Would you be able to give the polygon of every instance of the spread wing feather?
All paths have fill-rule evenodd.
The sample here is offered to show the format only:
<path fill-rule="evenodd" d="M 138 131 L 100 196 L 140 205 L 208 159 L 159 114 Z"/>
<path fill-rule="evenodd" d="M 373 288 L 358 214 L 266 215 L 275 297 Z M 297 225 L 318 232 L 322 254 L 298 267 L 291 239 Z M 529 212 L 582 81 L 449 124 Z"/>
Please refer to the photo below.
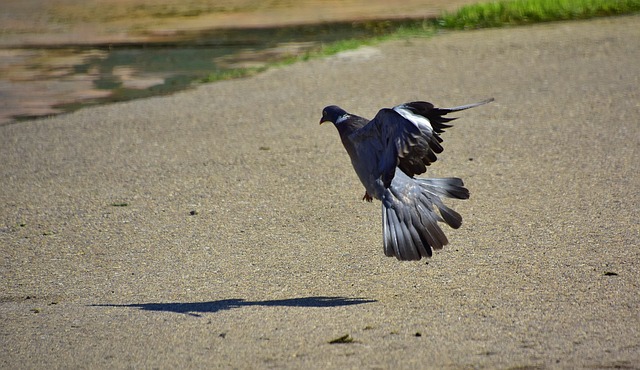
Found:
<path fill-rule="evenodd" d="M 442 140 L 439 134 L 452 125 L 447 124 L 457 118 L 443 117 L 451 112 L 455 112 L 471 108 L 491 102 L 493 98 L 479 102 L 450 108 L 437 108 L 429 102 L 418 101 L 402 104 L 390 109 L 389 108 L 381 109 L 370 122 L 350 135 L 350 140 L 356 145 L 361 145 L 377 149 L 376 157 L 379 159 L 377 168 L 373 169 L 377 178 L 382 178 L 385 187 L 389 187 L 394 176 L 396 167 L 400 168 L 404 173 L 411 177 L 424 173 L 429 165 L 437 160 L 437 155 L 443 151 Z"/>

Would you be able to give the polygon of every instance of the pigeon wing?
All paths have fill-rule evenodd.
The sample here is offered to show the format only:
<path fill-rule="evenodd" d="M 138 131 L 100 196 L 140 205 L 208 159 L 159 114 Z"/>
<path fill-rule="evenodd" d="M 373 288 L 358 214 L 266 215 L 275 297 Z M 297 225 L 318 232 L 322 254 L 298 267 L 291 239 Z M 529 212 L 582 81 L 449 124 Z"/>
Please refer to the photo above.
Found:
<path fill-rule="evenodd" d="M 385 187 L 389 187 L 398 167 L 410 177 L 426 172 L 426 167 L 437 159 L 436 154 L 442 152 L 441 139 L 427 118 L 411 111 L 419 106 L 423 111 L 434 108 L 427 102 L 414 102 L 391 108 L 381 109 L 373 119 L 365 126 L 350 135 L 350 140 L 360 152 L 365 147 L 369 152 L 370 158 L 376 158 L 375 166 L 369 166 L 369 171 L 372 171 L 373 178 L 381 178 Z M 444 127 L 444 123 L 439 127 L 440 131 Z M 445 119 L 447 123 L 451 119 Z"/>
<path fill-rule="evenodd" d="M 367 141 L 372 147 L 376 147 L 379 160 L 376 174 L 381 176 L 386 188 L 391 183 L 397 166 L 410 177 L 424 173 L 429 165 L 437 160 L 437 155 L 443 151 L 441 134 L 447 128 L 452 126 L 447 124 L 457 118 L 443 117 L 451 112 L 455 112 L 471 108 L 491 102 L 493 98 L 479 102 L 450 108 L 438 108 L 428 102 L 418 101 L 402 104 L 390 109 L 386 108 L 379 111 L 375 117 L 365 126 L 354 133 L 352 140 L 357 141 Z"/>
<path fill-rule="evenodd" d="M 407 103 L 394 107 L 393 110 L 405 119 L 395 134 L 402 137 L 399 142 L 401 146 L 398 150 L 399 160 L 398 167 L 410 177 L 426 172 L 426 167 L 437 160 L 437 155 L 443 151 L 441 134 L 447 128 L 452 127 L 448 123 L 458 118 L 445 117 L 448 113 L 461 111 L 491 102 L 493 98 L 479 102 L 450 108 L 438 108 L 428 102 L 419 101 Z"/>

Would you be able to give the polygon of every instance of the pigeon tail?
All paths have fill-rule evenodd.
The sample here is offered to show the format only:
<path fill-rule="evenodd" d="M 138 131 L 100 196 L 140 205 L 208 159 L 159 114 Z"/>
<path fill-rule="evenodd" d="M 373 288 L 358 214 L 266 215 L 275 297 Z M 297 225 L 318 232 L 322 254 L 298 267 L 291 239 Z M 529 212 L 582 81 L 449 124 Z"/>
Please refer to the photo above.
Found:
<path fill-rule="evenodd" d="M 444 245 L 448 244 L 448 240 L 438 223 L 443 222 L 455 229 L 461 227 L 462 219 L 461 215 L 442 203 L 441 197 L 460 199 L 469 199 L 469 191 L 465 188 L 461 179 L 455 178 L 415 179 L 398 173 L 391 186 L 385 190 L 382 199 L 383 231 L 384 251 L 387 256 L 394 256 L 399 260 L 418 260 L 424 257 L 431 257 L 434 250 L 442 249 Z"/>

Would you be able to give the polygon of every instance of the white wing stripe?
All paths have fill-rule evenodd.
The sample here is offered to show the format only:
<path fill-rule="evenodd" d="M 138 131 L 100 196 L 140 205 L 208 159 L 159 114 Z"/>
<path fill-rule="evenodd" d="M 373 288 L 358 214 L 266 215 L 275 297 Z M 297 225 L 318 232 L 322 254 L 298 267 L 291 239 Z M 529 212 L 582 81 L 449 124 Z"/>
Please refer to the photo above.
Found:
<path fill-rule="evenodd" d="M 397 106 L 392 109 L 416 126 L 421 130 L 426 130 L 429 132 L 433 132 L 433 130 L 429 120 L 422 116 L 416 114 L 407 109 L 401 106 Z"/>

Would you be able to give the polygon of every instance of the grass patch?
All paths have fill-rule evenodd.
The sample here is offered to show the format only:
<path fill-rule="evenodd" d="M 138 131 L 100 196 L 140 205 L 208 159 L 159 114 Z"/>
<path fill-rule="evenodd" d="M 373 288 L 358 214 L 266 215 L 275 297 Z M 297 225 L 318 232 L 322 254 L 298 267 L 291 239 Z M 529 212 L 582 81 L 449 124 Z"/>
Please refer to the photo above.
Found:
<path fill-rule="evenodd" d="M 420 21 L 410 21 L 405 25 L 395 28 L 383 24 L 374 26 L 370 37 L 362 37 L 324 43 L 318 47 L 300 54 L 284 57 L 280 60 L 258 68 L 246 68 L 217 71 L 200 81 L 211 82 L 251 76 L 264 71 L 271 67 L 282 66 L 319 57 L 331 56 L 343 51 L 352 50 L 365 45 L 374 45 L 380 42 L 395 39 L 405 39 L 413 37 L 429 37 L 444 29 L 475 29 L 521 25 L 545 22 L 560 21 L 629 14 L 640 12 L 640 0 L 500 0 L 491 2 L 481 3 L 465 6 L 454 12 L 444 13 L 439 18 Z"/>
<path fill-rule="evenodd" d="M 438 21 L 438 27 L 453 29 L 473 29 L 527 24 L 556 21 L 583 19 L 606 16 L 610 16 L 634 13 L 640 11 L 640 0 L 503 0 L 493 2 L 468 5 L 452 13 L 445 13 Z"/>
<path fill-rule="evenodd" d="M 264 67 L 250 68 L 238 68 L 222 70 L 219 70 L 210 74 L 199 81 L 204 83 L 220 81 L 234 79 L 251 76 L 264 71 L 270 67 L 265 66 Z"/>
<path fill-rule="evenodd" d="M 326 56 L 334 55 L 340 52 L 348 50 L 352 50 L 362 46 L 369 45 L 379 40 L 380 36 L 374 38 L 368 39 L 350 39 L 342 40 L 330 43 L 324 44 L 317 50 L 308 53 L 305 57 L 307 59 L 317 55 Z"/>
<path fill-rule="evenodd" d="M 321 44 L 317 47 L 300 54 L 294 55 L 283 56 L 280 60 L 273 62 L 261 67 L 251 68 L 238 68 L 222 70 L 217 71 L 200 80 L 200 82 L 212 82 L 239 78 L 252 76 L 273 67 L 284 66 L 292 64 L 301 61 L 306 61 L 318 57 L 328 56 L 336 54 L 342 51 L 352 50 L 362 46 L 372 44 L 380 39 L 372 37 L 363 39 L 347 39 L 334 42 Z"/>
<path fill-rule="evenodd" d="M 325 45 L 320 49 L 307 54 L 302 58 L 296 58 L 305 60 L 317 56 L 326 56 L 391 39 L 404 39 L 412 37 L 429 37 L 434 35 L 441 29 L 473 29 L 510 26 L 547 22 L 582 19 L 638 13 L 640 9 L 640 0 L 501 0 L 491 2 L 481 3 L 465 6 L 452 13 L 443 13 L 439 18 L 409 23 L 385 34 L 381 34 L 367 39 L 349 39 Z"/>

